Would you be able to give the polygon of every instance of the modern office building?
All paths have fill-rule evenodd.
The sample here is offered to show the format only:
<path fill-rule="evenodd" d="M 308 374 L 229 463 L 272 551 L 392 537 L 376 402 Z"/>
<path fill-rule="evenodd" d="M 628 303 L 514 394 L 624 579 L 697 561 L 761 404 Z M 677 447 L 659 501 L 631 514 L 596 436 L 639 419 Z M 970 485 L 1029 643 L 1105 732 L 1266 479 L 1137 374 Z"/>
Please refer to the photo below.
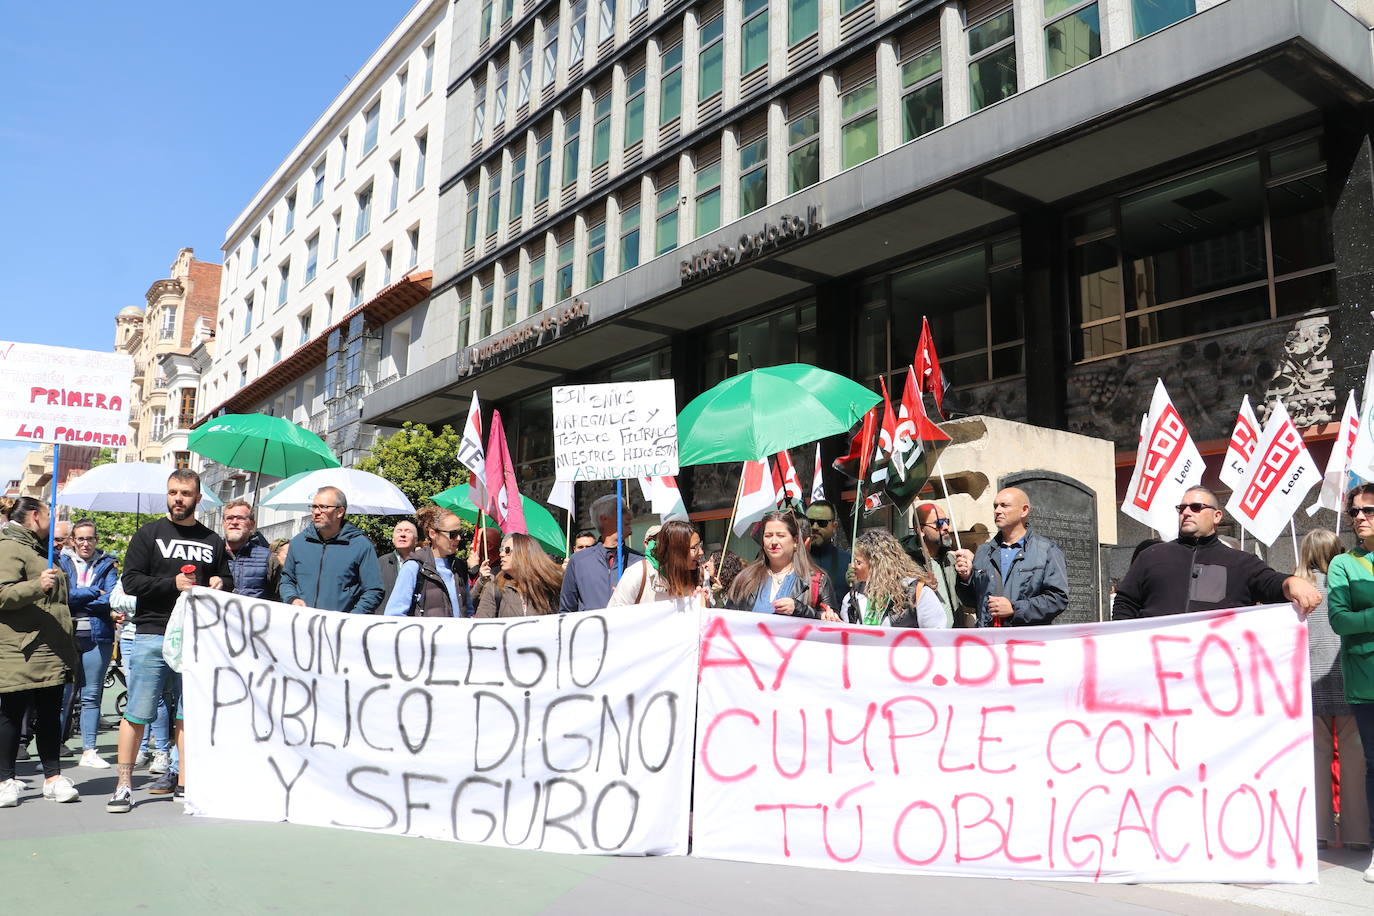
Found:
<path fill-rule="evenodd" d="M 191 467 L 191 455 L 186 446 L 186 434 L 195 415 L 198 380 L 178 368 L 194 347 L 213 335 L 221 285 L 221 265 L 196 259 L 192 248 L 181 248 L 166 277 L 155 281 L 145 293 L 146 308 L 127 306 L 115 316 L 115 351 L 129 353 L 134 360 L 130 421 L 133 436 L 129 447 L 121 450 L 120 460 L 162 463 L 177 467 Z"/>
<path fill-rule="evenodd" d="M 345 464 L 351 464 L 370 448 L 375 430 L 358 422 L 360 399 L 385 377 L 405 374 L 408 364 L 436 360 L 439 342 L 408 331 L 422 327 L 433 258 L 440 175 L 437 148 L 443 129 L 453 3 L 445 0 L 417 3 L 354 75 L 228 227 L 224 245 L 226 267 L 214 351 L 202 355 L 201 420 L 224 413 L 265 413 L 286 417 L 322 435 Z M 249 474 L 210 465 L 206 481 L 223 497 L 242 496 L 253 483 Z M 382 334 L 389 320 L 406 312 L 405 329 Z"/>
<path fill-rule="evenodd" d="M 472 390 L 500 408 L 530 494 L 539 497 L 551 476 L 550 385 L 674 377 L 681 403 L 739 370 L 800 360 L 872 382 L 900 383 L 927 316 L 958 409 L 1086 433 L 1115 441 L 1127 475 L 1154 379 L 1163 376 L 1203 452 L 1221 452 L 1243 393 L 1258 403 L 1281 397 L 1315 442 L 1331 436 L 1348 388 L 1360 384 L 1373 336 L 1367 310 L 1374 294 L 1374 179 L 1369 112 L 1374 86 L 1370 4 L 1353 0 L 910 0 L 524 0 L 462 2 L 453 36 L 433 287 L 423 334 L 440 360 L 416 360 L 363 403 L 363 422 L 389 428 L 407 420 L 460 423 Z M 726 514 L 736 469 L 702 468 L 683 477 L 693 509 Z"/>

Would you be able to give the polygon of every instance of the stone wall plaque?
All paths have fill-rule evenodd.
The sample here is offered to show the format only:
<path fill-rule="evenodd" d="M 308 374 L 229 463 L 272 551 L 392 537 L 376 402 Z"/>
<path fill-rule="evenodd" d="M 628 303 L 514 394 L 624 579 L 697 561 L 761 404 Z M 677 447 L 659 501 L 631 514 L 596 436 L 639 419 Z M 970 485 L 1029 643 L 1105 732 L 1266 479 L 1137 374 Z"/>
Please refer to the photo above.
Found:
<path fill-rule="evenodd" d="M 1096 622 L 1104 619 L 1101 583 L 1101 567 L 1096 498 L 1093 490 L 1074 478 L 1047 470 L 1029 470 L 1003 476 L 998 483 L 998 488 L 1017 487 L 1027 493 L 1032 508 L 1029 521 L 1030 529 L 1056 542 L 1065 556 L 1069 586 L 1069 606 L 1057 619 L 1056 623 Z"/>

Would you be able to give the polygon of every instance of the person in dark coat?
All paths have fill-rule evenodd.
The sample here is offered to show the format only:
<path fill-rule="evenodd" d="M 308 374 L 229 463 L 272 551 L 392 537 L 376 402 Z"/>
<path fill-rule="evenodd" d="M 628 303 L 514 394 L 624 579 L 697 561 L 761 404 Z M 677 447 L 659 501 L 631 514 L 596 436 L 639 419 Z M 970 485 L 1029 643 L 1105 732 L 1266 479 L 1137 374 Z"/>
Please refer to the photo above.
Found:
<path fill-rule="evenodd" d="M 736 576 L 726 596 L 726 606 L 734 609 L 818 619 L 828 612 L 834 618 L 837 606 L 829 576 L 814 565 L 804 543 L 801 527 L 795 514 L 789 511 L 774 511 L 763 515 L 762 530 L 763 549 L 760 558 L 749 565 Z"/>
<path fill-rule="evenodd" d="M 378 561 L 380 574 L 385 594 L 390 596 L 394 589 L 398 570 L 418 546 L 420 539 L 420 529 L 416 522 L 409 519 L 400 519 L 393 528 L 392 537 L 393 550 L 380 556 Z"/>
<path fill-rule="evenodd" d="M 466 564 L 455 555 L 462 543 L 460 519 L 451 511 L 435 506 L 426 506 L 417 514 L 428 536 L 427 546 L 413 548 L 402 562 L 383 612 L 390 616 L 457 617 L 471 616 Z"/>
<path fill-rule="evenodd" d="M 257 532 L 255 514 L 250 504 L 237 498 L 226 504 L 223 510 L 224 538 L 234 585 L 234 593 L 242 596 L 276 601 L 277 595 L 270 574 L 270 548 L 265 538 Z"/>

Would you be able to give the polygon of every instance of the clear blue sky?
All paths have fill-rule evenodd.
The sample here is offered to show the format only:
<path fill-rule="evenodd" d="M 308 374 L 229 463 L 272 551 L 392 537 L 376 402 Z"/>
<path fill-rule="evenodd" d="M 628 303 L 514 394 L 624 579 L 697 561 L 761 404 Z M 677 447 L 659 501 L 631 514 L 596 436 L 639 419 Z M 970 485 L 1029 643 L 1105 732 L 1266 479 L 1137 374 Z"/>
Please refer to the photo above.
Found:
<path fill-rule="evenodd" d="M 192 246 L 200 259 L 221 262 L 220 246 L 229 223 L 412 5 L 411 0 L 240 0 L 228 4 L 144 0 L 131 4 L 80 3 L 59 8 L 41 4 L 7 3 L 0 35 L 0 84 L 6 91 L 0 114 L 0 339 L 107 350 L 112 346 L 115 312 L 129 304 L 145 305 L 143 295 L 152 282 L 166 276 L 179 248 Z M 27 447 L 0 441 L 0 487 L 13 473 Z"/>

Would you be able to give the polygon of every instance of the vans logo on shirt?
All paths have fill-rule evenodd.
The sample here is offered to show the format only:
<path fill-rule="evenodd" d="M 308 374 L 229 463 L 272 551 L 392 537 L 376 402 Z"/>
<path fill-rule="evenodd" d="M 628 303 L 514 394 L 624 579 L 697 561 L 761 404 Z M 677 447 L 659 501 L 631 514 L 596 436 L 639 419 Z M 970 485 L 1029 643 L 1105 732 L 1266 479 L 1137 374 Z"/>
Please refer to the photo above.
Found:
<path fill-rule="evenodd" d="M 164 559 L 175 559 L 193 561 L 212 565 L 214 558 L 214 547 L 198 541 L 177 539 L 166 541 L 158 537 L 155 541 Z"/>

